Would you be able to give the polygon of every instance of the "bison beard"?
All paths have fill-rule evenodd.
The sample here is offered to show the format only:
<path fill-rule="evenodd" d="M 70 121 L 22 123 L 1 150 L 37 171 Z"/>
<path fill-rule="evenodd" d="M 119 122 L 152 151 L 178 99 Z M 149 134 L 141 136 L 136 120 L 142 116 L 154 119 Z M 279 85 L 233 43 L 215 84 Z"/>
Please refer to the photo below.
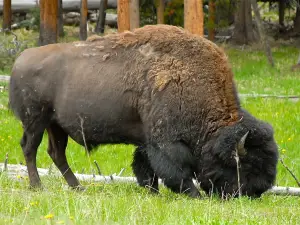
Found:
<path fill-rule="evenodd" d="M 221 195 L 235 195 L 238 191 L 237 175 L 235 153 L 239 151 L 240 165 L 239 171 L 242 195 L 259 196 L 273 185 L 275 179 L 278 151 L 274 140 L 272 126 L 255 118 L 240 107 L 232 74 L 225 54 L 213 43 L 203 38 L 192 35 L 180 28 L 166 25 L 144 26 L 134 31 L 100 37 L 91 37 L 87 41 L 64 44 L 56 44 L 25 50 L 15 62 L 10 82 L 10 91 L 9 95 L 10 107 L 22 123 L 24 131 L 21 143 L 28 170 L 31 187 L 39 187 L 41 184 L 36 165 L 36 156 L 44 131 L 47 130 L 49 142 L 48 153 L 71 187 L 78 188 L 80 184 L 69 167 L 65 153 L 69 136 L 78 143 L 90 149 L 100 144 L 111 143 L 129 143 L 138 146 L 135 152 L 132 167 L 140 185 L 149 187 L 158 192 L 158 177 L 162 178 L 166 186 L 175 192 L 185 193 L 193 197 L 201 196 L 193 183 L 193 178 L 197 179 L 204 191 L 217 193 Z"/>

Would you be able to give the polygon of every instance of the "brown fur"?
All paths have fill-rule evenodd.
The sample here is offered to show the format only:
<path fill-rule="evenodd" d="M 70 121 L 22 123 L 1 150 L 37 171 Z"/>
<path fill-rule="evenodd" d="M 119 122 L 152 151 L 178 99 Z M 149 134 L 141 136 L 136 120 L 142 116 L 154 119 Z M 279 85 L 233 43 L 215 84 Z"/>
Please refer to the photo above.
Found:
<path fill-rule="evenodd" d="M 183 100 L 192 95 L 199 99 L 205 92 L 205 97 L 210 95 L 210 101 L 208 105 L 210 113 L 213 118 L 208 118 L 208 121 L 216 121 L 213 125 L 209 125 L 212 133 L 220 127 L 236 123 L 239 119 L 238 114 L 238 104 L 233 82 L 233 75 L 225 53 L 216 45 L 204 38 L 192 35 L 183 29 L 178 27 L 166 25 L 159 25 L 155 26 L 147 26 L 136 29 L 132 32 L 128 31 L 120 34 L 113 34 L 102 37 L 93 36 L 87 40 L 91 48 L 101 45 L 105 43 L 107 51 L 112 53 L 118 49 L 123 48 L 128 49 L 128 54 L 135 58 L 144 58 L 148 60 L 139 60 L 144 63 L 146 68 L 147 64 L 151 64 L 147 78 L 152 84 L 152 91 L 163 91 L 171 82 L 177 93 L 180 88 Z M 194 115 L 201 114 L 197 109 L 202 107 L 193 104 L 189 110 L 193 111 Z M 133 48 L 139 49 L 140 55 L 131 52 Z M 110 46 L 113 49 L 109 50 Z M 200 101 L 201 105 L 204 102 Z M 186 51 L 188 49 L 193 51 Z M 176 97 L 179 96 L 174 93 Z"/>

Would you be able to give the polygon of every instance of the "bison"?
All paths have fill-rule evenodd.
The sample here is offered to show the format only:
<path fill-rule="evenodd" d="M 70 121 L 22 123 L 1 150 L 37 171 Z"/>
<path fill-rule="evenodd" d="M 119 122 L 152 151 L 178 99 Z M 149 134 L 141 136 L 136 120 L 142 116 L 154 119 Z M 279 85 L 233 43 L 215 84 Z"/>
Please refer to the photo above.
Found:
<path fill-rule="evenodd" d="M 85 41 L 71 43 L 55 44 L 25 50 L 17 59 L 13 68 L 10 82 L 9 103 L 14 114 L 21 120 L 24 132 L 20 143 L 22 147 L 28 170 L 31 187 L 39 187 L 41 183 L 36 166 L 36 153 L 46 129 L 49 138 L 48 153 L 70 186 L 76 188 L 81 187 L 68 164 L 65 153 L 67 142 L 69 137 L 90 150 L 97 145 L 109 143 L 124 143 L 137 145 L 132 165 L 139 184 L 154 190 L 158 190 L 158 178 L 163 179 L 165 185 L 176 193 L 183 192 L 192 197 L 199 197 L 200 193 L 194 184 L 193 179 L 197 180 L 205 193 L 216 193 L 220 195 L 234 195 L 239 191 L 242 195 L 258 197 L 272 186 L 276 177 L 276 168 L 278 160 L 278 150 L 274 138 L 272 126 L 255 118 L 245 110 L 241 108 L 234 81 L 232 72 L 225 54 L 217 45 L 201 37 L 196 36 L 178 27 L 166 25 L 151 25 L 129 32 L 108 35 L 103 37 L 93 36 Z"/>

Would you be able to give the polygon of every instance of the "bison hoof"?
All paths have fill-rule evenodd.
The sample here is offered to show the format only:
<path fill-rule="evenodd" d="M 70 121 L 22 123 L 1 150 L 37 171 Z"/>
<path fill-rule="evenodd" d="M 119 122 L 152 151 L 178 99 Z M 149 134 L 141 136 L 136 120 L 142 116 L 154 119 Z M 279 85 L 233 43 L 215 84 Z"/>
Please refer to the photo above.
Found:
<path fill-rule="evenodd" d="M 195 190 L 193 191 L 188 194 L 189 197 L 194 198 L 202 199 L 203 197 L 202 196 L 198 190 Z"/>
<path fill-rule="evenodd" d="M 87 189 L 83 186 L 79 185 L 77 186 L 73 186 L 72 189 L 76 191 L 82 192 L 86 190 Z"/>

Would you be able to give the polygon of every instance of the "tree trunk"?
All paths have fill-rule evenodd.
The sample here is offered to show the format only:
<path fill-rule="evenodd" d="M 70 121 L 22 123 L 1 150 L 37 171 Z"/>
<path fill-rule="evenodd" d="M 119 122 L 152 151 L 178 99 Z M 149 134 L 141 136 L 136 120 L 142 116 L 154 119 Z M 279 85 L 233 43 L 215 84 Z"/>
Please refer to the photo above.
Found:
<path fill-rule="evenodd" d="M 208 31 L 208 39 L 212 41 L 214 40 L 215 36 L 215 8 L 216 10 L 215 0 L 210 0 L 209 3 L 209 14 Z"/>
<path fill-rule="evenodd" d="M 3 0 L 3 25 L 2 27 L 4 31 L 6 29 L 11 30 L 12 16 L 11 4 L 11 0 Z"/>
<path fill-rule="evenodd" d="M 45 45 L 55 43 L 57 42 L 57 21 L 58 1 L 56 0 L 41 0 L 40 3 L 41 10 L 40 15 L 41 19 L 40 24 L 41 22 L 40 28 L 41 26 L 40 35 L 40 45 Z"/>
<path fill-rule="evenodd" d="M 294 24 L 293 31 L 291 36 L 299 36 L 300 34 L 300 1 L 298 0 L 297 2 L 297 6 L 296 15 L 294 20 Z"/>
<path fill-rule="evenodd" d="M 44 32 L 43 34 L 44 26 L 44 18 L 45 2 L 47 0 L 41 0 L 39 1 L 40 11 L 40 21 L 39 36 L 39 41 L 38 45 L 41 46 L 43 45 L 43 38 Z"/>
<path fill-rule="evenodd" d="M 86 40 L 87 38 L 87 16 L 88 12 L 87 5 L 87 0 L 81 0 L 80 17 L 80 29 L 79 36 L 80 40 Z"/>
<path fill-rule="evenodd" d="M 257 39 L 255 36 L 252 21 L 251 6 L 251 2 L 248 0 L 239 0 L 237 3 L 237 8 L 235 16 L 235 27 L 234 31 L 233 40 L 234 41 L 238 44 L 249 44 L 256 41 Z"/>
<path fill-rule="evenodd" d="M 157 24 L 164 24 L 164 8 L 165 10 L 164 0 L 158 0 L 157 13 Z"/>
<path fill-rule="evenodd" d="M 184 0 L 184 25 L 185 29 L 194 34 L 201 36 L 203 36 L 204 32 L 203 25 L 204 16 L 203 18 L 203 4 L 202 0 Z"/>
<path fill-rule="evenodd" d="M 140 21 L 139 4 L 139 0 L 130 0 L 130 30 L 134 30 L 134 29 L 139 27 L 140 25 Z"/>
<path fill-rule="evenodd" d="M 105 28 L 106 12 L 107 6 L 107 2 L 109 1 L 105 0 L 101 0 L 100 2 L 99 13 L 97 22 L 95 30 L 96 33 L 102 33 L 103 35 Z"/>
<path fill-rule="evenodd" d="M 254 12 L 255 18 L 257 25 L 260 37 L 264 46 L 267 58 L 271 66 L 274 67 L 274 61 L 272 55 L 271 49 L 267 38 L 264 32 L 263 26 L 261 20 L 261 18 L 257 3 L 257 0 L 251 0 L 252 7 Z"/>
<path fill-rule="evenodd" d="M 284 26 L 284 22 L 285 8 L 285 0 L 279 0 L 278 4 L 279 4 L 279 24 L 282 28 Z"/>
<path fill-rule="evenodd" d="M 130 13 L 129 4 L 129 0 L 118 0 L 118 5 L 117 9 L 118 13 L 118 32 L 124 32 L 126 30 L 130 30 Z"/>
<path fill-rule="evenodd" d="M 57 21 L 58 25 L 57 26 L 58 32 L 57 30 L 59 37 L 63 37 L 64 35 L 63 19 L 63 5 L 62 0 L 58 0 L 58 8 Z"/>

